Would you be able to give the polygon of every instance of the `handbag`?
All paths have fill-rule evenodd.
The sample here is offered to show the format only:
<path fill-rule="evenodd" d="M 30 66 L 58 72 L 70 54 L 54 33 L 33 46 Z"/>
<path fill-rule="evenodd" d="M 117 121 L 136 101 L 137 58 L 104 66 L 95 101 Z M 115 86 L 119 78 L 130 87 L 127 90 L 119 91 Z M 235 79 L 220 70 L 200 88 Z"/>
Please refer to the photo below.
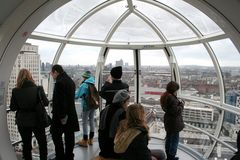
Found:
<path fill-rule="evenodd" d="M 41 126 L 45 127 L 45 128 L 51 125 L 51 118 L 48 114 L 45 108 L 44 102 L 42 97 L 40 88 L 39 87 L 37 91 L 38 93 L 38 98 L 39 102 L 37 106 L 37 110 L 36 108 L 38 115 L 39 121 Z"/>

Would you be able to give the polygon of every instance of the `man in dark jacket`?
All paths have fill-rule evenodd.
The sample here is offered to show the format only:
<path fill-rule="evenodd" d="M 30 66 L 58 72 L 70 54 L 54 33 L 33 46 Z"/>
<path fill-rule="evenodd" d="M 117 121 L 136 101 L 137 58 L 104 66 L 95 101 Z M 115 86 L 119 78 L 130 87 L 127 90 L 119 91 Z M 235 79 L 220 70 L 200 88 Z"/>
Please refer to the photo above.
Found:
<path fill-rule="evenodd" d="M 112 104 L 108 106 L 100 112 L 100 119 L 98 139 L 100 151 L 99 155 L 102 157 L 107 158 L 111 158 L 116 159 L 120 157 L 119 155 L 114 152 L 114 140 L 117 129 L 119 125 L 120 121 L 126 118 L 126 113 L 125 111 L 128 105 L 129 105 L 129 101 L 130 97 L 128 91 L 124 90 L 119 90 L 115 95 Z"/>
<path fill-rule="evenodd" d="M 104 99 L 106 100 L 106 106 L 112 103 L 113 98 L 115 94 L 118 90 L 124 89 L 128 91 L 129 91 L 129 85 L 121 81 L 122 73 L 122 68 L 121 66 L 117 66 L 117 67 L 112 68 L 110 74 L 111 74 L 106 81 L 102 87 L 100 92 L 100 96 Z"/>
<path fill-rule="evenodd" d="M 75 138 L 74 133 L 75 131 L 79 131 L 79 127 L 77 115 L 75 107 L 75 85 L 73 81 L 64 71 L 62 67 L 62 66 L 56 64 L 52 68 L 51 74 L 52 76 L 56 81 L 53 93 L 53 106 L 52 113 L 53 115 L 52 120 L 52 124 L 50 130 L 55 147 L 56 156 L 56 160 L 73 160 L 74 158 L 73 150 L 75 142 Z M 65 143 L 63 143 L 62 138 L 62 134 L 64 134 L 64 137 Z M 64 153 L 64 149 L 65 147 L 65 152 Z M 64 148 L 63 144 L 65 144 Z"/>

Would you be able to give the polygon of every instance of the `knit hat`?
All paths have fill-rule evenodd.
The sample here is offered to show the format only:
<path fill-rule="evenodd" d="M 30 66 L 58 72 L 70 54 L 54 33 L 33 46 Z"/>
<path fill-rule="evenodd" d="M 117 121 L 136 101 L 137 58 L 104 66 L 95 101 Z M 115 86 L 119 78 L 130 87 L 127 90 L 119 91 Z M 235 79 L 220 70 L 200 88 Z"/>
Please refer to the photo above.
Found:
<path fill-rule="evenodd" d="M 127 90 L 123 89 L 121 90 L 119 90 L 115 95 L 113 99 L 112 103 L 120 103 L 125 101 L 130 98 L 129 93 Z"/>
<path fill-rule="evenodd" d="M 122 67 L 121 66 L 117 66 L 117 67 L 112 68 L 110 73 L 113 78 L 120 79 L 122 76 Z"/>
<path fill-rule="evenodd" d="M 91 72 L 89 71 L 84 71 L 81 76 L 85 78 L 89 78 L 91 76 Z"/>

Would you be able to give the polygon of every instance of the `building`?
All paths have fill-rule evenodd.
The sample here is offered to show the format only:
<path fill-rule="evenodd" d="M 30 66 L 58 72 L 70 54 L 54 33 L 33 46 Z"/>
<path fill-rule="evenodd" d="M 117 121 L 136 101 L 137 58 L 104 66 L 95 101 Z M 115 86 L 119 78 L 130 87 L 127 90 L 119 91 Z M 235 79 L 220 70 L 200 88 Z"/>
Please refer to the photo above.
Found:
<path fill-rule="evenodd" d="M 29 70 L 32 74 L 34 80 L 37 85 L 40 83 L 40 56 L 38 53 L 38 46 L 32 45 L 27 43 L 26 45 L 25 43 L 20 51 L 20 54 L 18 55 L 14 65 L 13 68 L 9 81 L 7 96 L 7 106 L 9 106 L 12 92 L 12 89 L 16 86 L 16 82 L 19 71 L 23 68 L 25 68 Z M 11 113 L 7 114 L 7 118 L 10 136 L 12 141 L 18 141 L 20 140 L 20 136 L 18 132 L 17 127 L 15 124 L 15 112 L 9 112 Z"/>
<path fill-rule="evenodd" d="M 239 99 L 240 93 L 238 91 L 234 90 L 231 90 L 227 92 L 226 95 L 226 104 L 233 105 L 231 106 L 236 106 L 238 102 L 237 100 Z M 224 116 L 224 120 L 229 123 L 234 124 L 236 123 L 236 115 L 232 113 L 226 111 Z"/>

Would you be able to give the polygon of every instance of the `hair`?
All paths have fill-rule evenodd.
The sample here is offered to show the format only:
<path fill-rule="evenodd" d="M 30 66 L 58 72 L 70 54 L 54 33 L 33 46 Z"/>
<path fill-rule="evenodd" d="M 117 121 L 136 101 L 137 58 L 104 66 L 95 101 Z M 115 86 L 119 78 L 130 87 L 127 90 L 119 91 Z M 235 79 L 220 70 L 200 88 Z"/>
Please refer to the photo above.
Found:
<path fill-rule="evenodd" d="M 54 72 L 55 71 L 61 74 L 61 73 L 65 72 L 64 71 L 61 65 L 57 64 L 55 64 L 52 68 L 52 70 L 50 71 Z"/>
<path fill-rule="evenodd" d="M 160 102 L 161 106 L 163 106 L 164 105 L 169 94 L 172 94 L 179 89 L 179 84 L 173 81 L 170 81 L 167 85 L 166 89 L 166 93 L 165 91 L 161 97 Z"/>
<path fill-rule="evenodd" d="M 25 69 L 21 69 L 18 74 L 17 81 L 17 85 L 16 83 L 17 87 L 17 88 L 21 88 L 25 80 L 28 80 L 33 82 L 34 84 L 34 81 L 31 74 L 29 70 Z"/>
<path fill-rule="evenodd" d="M 172 94 L 179 89 L 179 84 L 173 81 L 172 81 L 168 83 L 166 89 L 168 93 Z"/>
<path fill-rule="evenodd" d="M 140 104 L 134 104 L 130 105 L 127 109 L 126 114 L 127 125 L 127 128 L 142 127 L 146 128 L 148 131 L 148 129 L 145 118 L 145 114 L 144 107 Z"/>

